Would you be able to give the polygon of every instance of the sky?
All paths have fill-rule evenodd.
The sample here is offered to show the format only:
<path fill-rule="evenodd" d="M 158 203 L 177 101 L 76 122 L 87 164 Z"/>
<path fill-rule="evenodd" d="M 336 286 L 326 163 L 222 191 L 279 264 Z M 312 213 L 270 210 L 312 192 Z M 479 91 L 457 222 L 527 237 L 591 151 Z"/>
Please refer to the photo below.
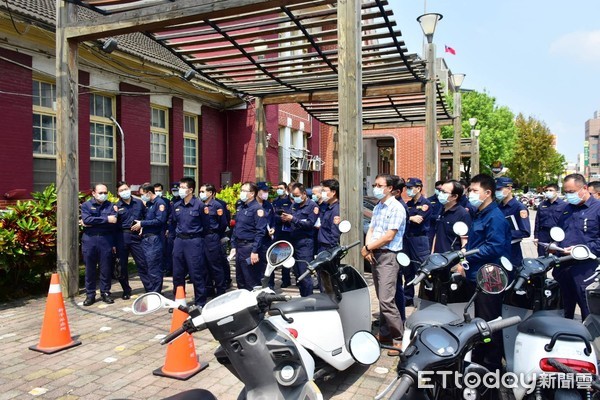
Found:
<path fill-rule="evenodd" d="M 545 0 L 388 0 L 409 52 L 422 54 L 423 35 L 416 18 L 425 11 L 441 13 L 444 17 L 438 23 L 434 37 L 438 57 L 444 57 L 452 72 L 467 74 L 462 88 L 486 92 L 495 99 L 498 106 L 506 106 L 516 115 L 520 113 L 543 121 L 557 138 L 557 149 L 570 162 L 576 162 L 578 153 L 582 153 L 585 134 L 585 121 L 593 118 L 594 111 L 600 111 L 600 0 L 577 0 L 571 1 Z M 445 53 L 444 46 L 452 47 L 457 55 Z"/>

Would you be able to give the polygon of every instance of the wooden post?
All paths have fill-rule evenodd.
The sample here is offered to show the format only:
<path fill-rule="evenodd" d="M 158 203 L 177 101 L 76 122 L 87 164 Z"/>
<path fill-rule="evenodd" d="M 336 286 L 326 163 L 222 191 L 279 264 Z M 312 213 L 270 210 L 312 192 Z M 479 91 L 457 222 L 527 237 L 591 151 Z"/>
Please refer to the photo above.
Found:
<path fill-rule="evenodd" d="M 435 183 L 438 179 L 438 173 L 437 169 L 438 161 L 437 131 L 436 120 L 436 84 L 435 61 L 435 45 L 432 43 L 427 43 L 427 70 L 426 95 L 426 118 L 425 122 L 426 126 L 425 157 L 425 168 L 426 172 L 425 183 L 425 192 L 427 196 L 434 195 Z"/>
<path fill-rule="evenodd" d="M 461 94 L 457 89 L 454 93 L 454 118 L 453 123 L 454 127 L 453 150 L 453 157 L 452 178 L 459 181 L 461 177 L 460 173 L 461 161 L 461 147 L 462 125 L 462 117 Z"/>
<path fill-rule="evenodd" d="M 342 241 L 347 244 L 357 241 L 363 241 L 362 216 L 363 201 L 362 186 L 363 163 L 362 122 L 362 58 L 361 25 L 361 0 L 341 0 L 337 2 L 339 53 L 338 83 L 339 91 L 338 96 L 339 110 L 339 165 L 340 187 L 340 206 L 341 218 L 349 220 L 353 227 L 350 232 L 342 236 Z M 346 258 L 346 262 L 363 272 L 363 264 L 359 246 L 351 250 Z"/>
<path fill-rule="evenodd" d="M 255 101 L 256 114 L 255 115 L 255 126 L 256 160 L 255 173 L 257 182 L 266 181 L 266 138 L 265 117 L 263 99 L 258 96 Z"/>
<path fill-rule="evenodd" d="M 337 179 L 338 180 L 340 179 L 339 174 L 339 127 L 334 127 L 333 140 L 333 178 Z"/>
<path fill-rule="evenodd" d="M 79 206 L 78 197 L 79 187 L 78 162 L 78 41 L 66 39 L 65 28 L 66 23 L 76 21 L 77 17 L 76 5 L 72 2 L 61 0 L 56 0 L 57 18 L 56 43 L 56 62 L 57 112 L 56 116 L 57 128 L 57 175 L 56 179 L 57 199 L 57 269 L 62 283 L 61 288 L 65 297 L 72 297 L 78 294 L 79 276 L 79 237 L 78 232 Z"/>

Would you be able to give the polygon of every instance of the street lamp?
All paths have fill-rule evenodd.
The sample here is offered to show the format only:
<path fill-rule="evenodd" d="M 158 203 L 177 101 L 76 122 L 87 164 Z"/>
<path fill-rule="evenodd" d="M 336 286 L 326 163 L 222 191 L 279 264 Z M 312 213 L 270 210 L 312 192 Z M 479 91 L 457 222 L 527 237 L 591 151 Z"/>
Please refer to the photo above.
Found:
<path fill-rule="evenodd" d="M 426 66 L 427 74 L 425 95 L 426 93 L 426 118 L 425 116 L 426 132 L 425 164 L 426 170 L 426 193 L 431 194 L 434 192 L 434 186 L 438 176 L 437 168 L 438 164 L 437 159 L 438 154 L 437 145 L 436 110 L 437 106 L 436 102 L 435 87 L 436 80 L 435 65 L 435 46 L 433 43 L 433 37 L 437 22 L 443 18 L 441 14 L 434 13 L 420 15 L 417 19 L 427 39 L 427 59 Z"/>
<path fill-rule="evenodd" d="M 475 176 L 475 175 L 479 174 L 479 147 L 478 138 L 481 130 L 476 130 L 475 128 L 478 122 L 477 118 L 469 118 L 469 123 L 471 127 L 471 176 Z"/>
<path fill-rule="evenodd" d="M 454 180 L 460 180 L 461 151 L 462 123 L 461 97 L 460 88 L 465 78 L 465 74 L 451 74 L 451 82 L 454 92 L 454 118 L 453 122 L 454 126 L 453 153 L 452 176 Z"/>

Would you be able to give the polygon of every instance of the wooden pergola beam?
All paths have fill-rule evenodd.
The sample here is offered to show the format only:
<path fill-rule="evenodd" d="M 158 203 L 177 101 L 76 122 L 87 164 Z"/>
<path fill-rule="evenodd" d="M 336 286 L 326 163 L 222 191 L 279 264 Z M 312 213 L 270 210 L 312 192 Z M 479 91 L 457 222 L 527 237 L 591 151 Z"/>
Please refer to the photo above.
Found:
<path fill-rule="evenodd" d="M 304 0 L 180 0 L 172 3 L 163 4 L 126 12 L 108 15 L 98 19 L 69 23 L 65 28 L 65 35 L 67 39 L 76 39 L 80 41 L 98 39 L 116 35 L 155 30 L 178 24 L 198 21 L 200 19 L 211 19 L 228 16 L 235 14 L 241 14 L 270 7 L 274 8 L 307 2 Z"/>

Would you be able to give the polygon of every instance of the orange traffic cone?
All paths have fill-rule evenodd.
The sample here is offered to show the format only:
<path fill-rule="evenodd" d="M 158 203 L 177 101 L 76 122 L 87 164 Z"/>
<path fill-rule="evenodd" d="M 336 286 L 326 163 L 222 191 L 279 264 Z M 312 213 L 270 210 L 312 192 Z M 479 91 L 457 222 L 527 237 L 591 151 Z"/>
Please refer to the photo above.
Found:
<path fill-rule="evenodd" d="M 208 367 L 208 363 L 199 363 L 197 358 L 193 336 L 188 333 L 184 333 L 168 345 L 165 363 L 162 368 L 157 369 L 153 371 L 154 375 L 183 380 L 186 380 Z M 172 323 L 170 333 L 181 327 L 184 321 L 188 318 L 187 314 L 180 310 L 174 308 Z M 186 306 L 184 287 L 178 286 L 176 293 L 176 302 Z"/>
<path fill-rule="evenodd" d="M 66 349 L 80 345 L 81 341 L 74 341 L 71 337 L 70 330 L 59 280 L 58 273 L 52 274 L 46 305 L 45 314 L 41 331 L 39 344 L 35 346 L 30 346 L 29 349 L 47 354 L 51 354 Z"/>

